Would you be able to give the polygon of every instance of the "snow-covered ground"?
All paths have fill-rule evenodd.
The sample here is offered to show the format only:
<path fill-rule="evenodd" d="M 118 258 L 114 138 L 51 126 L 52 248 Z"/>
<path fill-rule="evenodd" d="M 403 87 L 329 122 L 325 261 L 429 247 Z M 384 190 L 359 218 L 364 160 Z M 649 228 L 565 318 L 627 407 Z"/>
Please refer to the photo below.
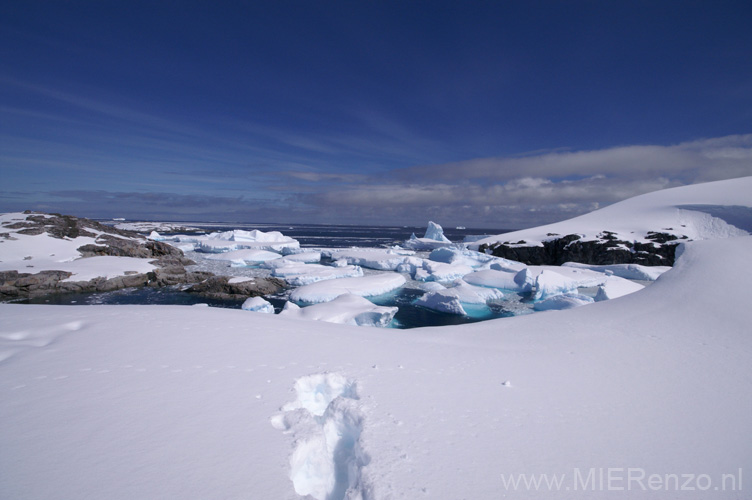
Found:
<path fill-rule="evenodd" d="M 182 306 L 36 306 L 0 304 L 0 498 L 48 499 L 53 498 L 244 498 L 408 499 L 425 498 L 748 498 L 752 465 L 752 348 L 750 299 L 752 235 L 684 243 L 674 268 L 660 276 L 654 284 L 631 294 L 581 307 L 458 326 L 400 331 L 339 325 L 246 311 Z M 570 284 L 531 266 L 521 277 L 556 289 Z M 729 204 L 749 206 L 748 180 L 738 180 L 742 194 L 728 188 Z M 595 271 L 572 267 L 566 276 L 586 277 Z M 742 234 L 725 230 L 715 235 Z"/>

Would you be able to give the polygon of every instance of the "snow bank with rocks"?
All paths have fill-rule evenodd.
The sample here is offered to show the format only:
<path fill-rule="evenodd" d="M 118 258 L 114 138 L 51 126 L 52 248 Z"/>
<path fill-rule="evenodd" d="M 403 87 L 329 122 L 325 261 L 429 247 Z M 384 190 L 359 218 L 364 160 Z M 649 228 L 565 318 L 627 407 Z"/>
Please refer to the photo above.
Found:
<path fill-rule="evenodd" d="M 482 244 L 491 245 L 498 242 L 514 242 L 524 241 L 524 246 L 541 245 L 543 241 L 571 234 L 582 235 L 581 241 L 599 240 L 604 231 L 611 231 L 615 239 L 645 243 L 652 242 L 646 238 L 648 230 L 686 237 L 691 240 L 715 239 L 748 235 L 746 221 L 752 220 L 752 177 L 740 178 L 679 187 L 653 192 L 631 198 L 581 216 L 560 222 L 484 238 L 468 245 L 473 249 L 478 249 Z M 735 223 L 747 229 L 732 225 Z"/>
<path fill-rule="evenodd" d="M 56 216 L 41 214 L 8 213 L 0 215 L 0 233 L 7 233 L 7 236 L 0 236 L 0 271 L 13 271 L 35 274 L 41 271 L 62 271 L 74 274 L 65 281 L 87 281 L 101 277 L 107 279 L 134 274 L 145 274 L 157 268 L 150 262 L 156 259 L 110 256 L 83 257 L 78 249 L 86 245 L 105 246 L 98 238 L 104 233 L 95 229 L 87 229 L 96 236 L 80 236 L 73 238 L 57 238 L 47 233 L 37 234 L 22 234 L 23 227 L 14 229 L 7 226 L 25 222 L 29 216 L 52 219 Z M 120 239 L 129 240 L 125 235 Z"/>

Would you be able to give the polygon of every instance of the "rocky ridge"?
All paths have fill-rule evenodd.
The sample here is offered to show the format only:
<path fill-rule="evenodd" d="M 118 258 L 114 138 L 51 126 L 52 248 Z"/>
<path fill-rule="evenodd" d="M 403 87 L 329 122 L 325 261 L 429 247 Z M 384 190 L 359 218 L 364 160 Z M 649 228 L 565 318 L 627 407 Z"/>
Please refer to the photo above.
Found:
<path fill-rule="evenodd" d="M 60 270 L 45 270 L 35 273 L 12 270 L 0 271 L 0 301 L 26 299 L 59 293 L 82 292 L 104 292 L 129 287 L 148 286 L 157 287 L 199 284 L 193 291 L 207 296 L 226 298 L 242 298 L 276 292 L 286 285 L 280 279 L 270 284 L 261 279 L 253 283 L 226 284 L 228 277 L 217 277 L 208 272 L 187 270 L 186 266 L 196 264 L 190 259 L 186 258 L 182 251 L 165 243 L 151 240 L 136 232 L 111 227 L 89 219 L 59 214 L 44 214 L 27 211 L 25 219 L 3 224 L 0 237 L 9 243 L 17 239 L 14 235 L 40 235 L 46 233 L 52 237 L 69 241 L 81 237 L 94 238 L 94 243 L 87 243 L 76 248 L 82 259 L 99 256 L 133 257 L 143 259 L 153 259 L 149 262 L 157 268 L 147 273 L 127 272 L 123 275 L 110 278 L 100 277 L 85 281 L 66 281 L 72 276 L 71 272 Z"/>
<path fill-rule="evenodd" d="M 480 245 L 478 251 L 531 265 L 560 265 L 569 262 L 598 265 L 623 264 L 637 264 L 649 266 L 671 266 L 674 262 L 677 245 L 681 242 L 687 240 L 687 236 L 679 236 L 665 232 L 648 231 L 644 238 L 647 242 L 620 240 L 612 231 L 602 231 L 596 239 L 583 241 L 582 235 L 576 234 L 565 235 L 549 234 L 550 238 L 542 242 L 542 245 L 528 245 L 526 241 L 510 242 L 509 241 Z"/>

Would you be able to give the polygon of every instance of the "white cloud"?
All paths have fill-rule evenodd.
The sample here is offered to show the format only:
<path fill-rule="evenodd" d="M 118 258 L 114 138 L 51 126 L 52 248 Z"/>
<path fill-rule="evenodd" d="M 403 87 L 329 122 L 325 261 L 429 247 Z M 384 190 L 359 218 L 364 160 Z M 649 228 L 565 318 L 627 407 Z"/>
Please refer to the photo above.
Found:
<path fill-rule="evenodd" d="M 446 223 L 492 225 L 502 217 L 506 224 L 496 227 L 513 227 L 540 224 L 566 218 L 643 193 L 681 185 L 752 175 L 752 134 L 692 141 L 670 146 L 643 145 L 618 147 L 589 151 L 556 151 L 511 158 L 483 158 L 439 165 L 419 166 L 393 170 L 390 174 L 364 182 L 360 180 L 307 195 L 304 201 L 322 210 L 335 207 L 348 207 L 351 216 L 359 214 L 367 218 L 382 209 L 384 215 L 400 216 L 405 223 L 420 223 L 429 213 L 444 214 Z"/>

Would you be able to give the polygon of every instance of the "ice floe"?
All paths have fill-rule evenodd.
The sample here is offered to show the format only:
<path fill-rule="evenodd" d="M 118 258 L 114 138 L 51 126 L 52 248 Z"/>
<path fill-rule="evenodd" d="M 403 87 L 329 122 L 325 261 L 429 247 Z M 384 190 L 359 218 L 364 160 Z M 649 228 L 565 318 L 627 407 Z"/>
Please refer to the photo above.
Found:
<path fill-rule="evenodd" d="M 595 302 L 593 298 L 581 294 L 573 293 L 566 293 L 548 297 L 545 299 L 535 303 L 533 307 L 535 311 L 563 310 L 573 308 L 592 303 Z"/>
<path fill-rule="evenodd" d="M 242 230 L 232 230 L 220 232 L 214 232 L 207 235 L 173 235 L 163 240 L 185 250 L 194 250 L 206 253 L 222 253 L 245 249 L 263 250 L 277 252 L 299 249 L 300 245 L 298 241 L 284 235 L 280 232 L 276 231 L 265 232 L 257 230 L 248 231 Z"/>
<path fill-rule="evenodd" d="M 493 288 L 488 288 L 471 285 L 460 279 L 447 288 L 442 288 L 428 292 L 414 302 L 415 304 L 424 307 L 438 311 L 453 314 L 468 315 L 463 305 L 485 305 L 491 301 L 504 299 L 503 293 Z"/>
<path fill-rule="evenodd" d="M 374 296 L 389 292 L 405 284 L 406 280 L 401 274 L 393 273 L 381 273 L 365 276 L 321 281 L 306 285 L 296 289 L 290 294 L 290 299 L 294 302 L 304 304 L 312 304 L 330 301 L 343 294 L 348 293 L 361 296 Z"/>
<path fill-rule="evenodd" d="M 330 301 L 302 307 L 288 301 L 280 315 L 304 319 L 362 326 L 387 327 L 399 309 L 397 307 L 377 306 L 362 296 L 351 294 L 342 294 Z"/>
<path fill-rule="evenodd" d="M 394 271 L 405 262 L 406 257 L 414 255 L 415 251 L 400 249 L 377 249 L 363 248 L 361 249 L 329 250 L 323 252 L 323 256 L 335 261 L 345 260 L 349 264 L 376 270 Z"/>
<path fill-rule="evenodd" d="M 337 279 L 359 277 L 363 276 L 363 270 L 358 266 L 351 266 L 335 267 L 318 264 L 312 264 L 298 263 L 273 268 L 272 275 L 283 279 L 291 286 L 302 286 L 321 281 Z"/>
<path fill-rule="evenodd" d="M 251 265 L 272 260 L 281 259 L 282 255 L 278 253 L 266 250 L 254 249 L 241 249 L 207 256 L 208 260 L 228 261 L 236 265 Z"/>
<path fill-rule="evenodd" d="M 597 301 L 607 300 L 617 298 L 640 290 L 644 288 L 644 286 L 640 284 L 618 276 L 608 276 L 602 285 L 599 286 L 595 299 Z"/>
<path fill-rule="evenodd" d="M 244 311 L 245 310 L 253 312 L 268 313 L 274 314 L 274 309 L 273 305 L 261 297 L 252 297 L 245 300 L 241 307 Z"/>

